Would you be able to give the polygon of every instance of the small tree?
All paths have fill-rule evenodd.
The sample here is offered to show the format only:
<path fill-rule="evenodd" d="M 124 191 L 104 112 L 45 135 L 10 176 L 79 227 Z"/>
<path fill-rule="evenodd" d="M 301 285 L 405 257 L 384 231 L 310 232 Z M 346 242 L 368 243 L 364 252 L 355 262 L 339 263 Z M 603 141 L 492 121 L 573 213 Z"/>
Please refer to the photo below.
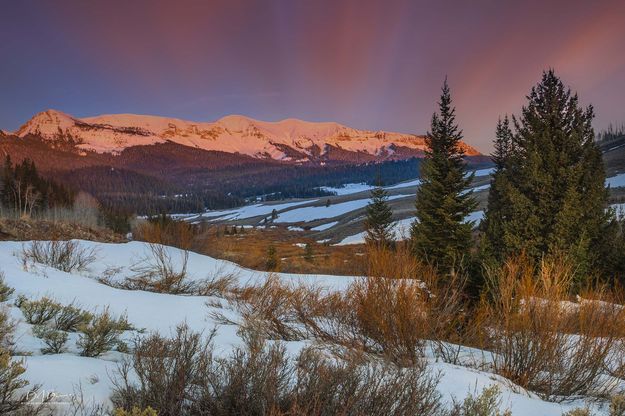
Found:
<path fill-rule="evenodd" d="M 367 216 L 365 220 L 366 235 L 365 239 L 368 244 L 372 244 L 379 246 L 390 247 L 394 243 L 393 232 L 392 211 L 388 204 L 388 194 L 380 185 L 371 191 L 371 201 L 366 208 Z"/>
<path fill-rule="evenodd" d="M 269 245 L 267 250 L 266 269 L 266 270 L 270 271 L 274 271 L 278 268 L 279 262 L 276 249 L 274 245 Z"/>
<path fill-rule="evenodd" d="M 307 261 L 312 263 L 314 259 L 314 252 L 311 244 L 307 242 L 304 248 L 304 259 Z"/>

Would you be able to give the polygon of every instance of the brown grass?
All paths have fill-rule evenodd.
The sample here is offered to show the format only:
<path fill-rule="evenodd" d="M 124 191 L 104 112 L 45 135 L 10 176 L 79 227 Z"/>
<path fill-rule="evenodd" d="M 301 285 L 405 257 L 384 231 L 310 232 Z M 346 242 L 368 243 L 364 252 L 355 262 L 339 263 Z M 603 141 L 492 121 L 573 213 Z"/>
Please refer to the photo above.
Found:
<path fill-rule="evenodd" d="M 194 250 L 213 257 L 232 261 L 245 267 L 257 270 L 266 270 L 267 248 L 270 244 L 275 247 L 277 256 L 280 260 L 280 271 L 291 273 L 302 273 L 348 275 L 363 275 L 366 271 L 364 256 L 364 246 L 334 246 L 319 243 L 308 237 L 281 228 L 271 229 L 246 229 L 244 233 L 239 232 L 235 235 L 225 234 L 222 226 L 216 226 L 198 233 L 194 241 Z M 303 244 L 309 244 L 313 256 L 308 255 Z M 294 245 L 301 242 L 302 246 Z"/>

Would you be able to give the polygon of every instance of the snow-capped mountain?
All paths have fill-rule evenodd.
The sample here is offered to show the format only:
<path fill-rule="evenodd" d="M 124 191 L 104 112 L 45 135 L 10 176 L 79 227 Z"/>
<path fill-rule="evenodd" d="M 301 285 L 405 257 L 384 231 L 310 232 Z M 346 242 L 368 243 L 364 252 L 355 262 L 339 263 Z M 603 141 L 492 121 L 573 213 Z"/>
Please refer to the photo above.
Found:
<path fill-rule="evenodd" d="M 196 122 L 164 117 L 126 114 L 106 115 L 83 118 L 77 118 L 55 110 L 47 110 L 36 115 L 21 127 L 15 134 L 20 137 L 35 135 L 55 145 L 70 145 L 84 151 L 116 154 L 129 147 L 168 142 L 201 149 L 243 154 L 257 158 L 267 158 L 286 161 L 305 161 L 323 158 L 349 158 L 349 155 L 369 156 L 371 160 L 380 159 L 402 158 L 422 155 L 425 148 L 424 137 L 411 134 L 353 129 L 334 122 L 310 122 L 294 119 L 287 119 L 276 122 L 261 121 L 238 115 L 226 116 L 214 122 Z M 477 150 L 463 143 L 466 155 L 480 155 Z"/>

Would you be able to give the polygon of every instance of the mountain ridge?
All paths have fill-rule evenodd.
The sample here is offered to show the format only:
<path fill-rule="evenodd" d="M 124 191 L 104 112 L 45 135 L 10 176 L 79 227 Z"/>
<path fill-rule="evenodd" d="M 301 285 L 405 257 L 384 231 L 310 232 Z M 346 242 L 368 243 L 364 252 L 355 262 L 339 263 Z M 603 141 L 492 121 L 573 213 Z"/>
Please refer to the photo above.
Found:
<path fill-rule="evenodd" d="M 258 120 L 242 115 L 229 115 L 212 122 L 198 122 L 160 116 L 127 114 L 110 114 L 79 118 L 57 110 L 47 110 L 37 114 L 21 126 L 14 134 L 20 137 L 35 135 L 52 144 L 73 146 L 79 151 L 117 154 L 129 147 L 162 143 L 169 141 L 185 146 L 230 153 L 237 153 L 262 159 L 271 159 L 288 162 L 306 162 L 325 159 L 372 161 L 402 159 L 412 157 L 422 157 L 426 148 L 424 136 L 414 134 L 356 129 L 334 122 L 313 122 L 292 118 L 271 122 Z M 480 155 L 479 151 L 463 142 L 462 146 L 468 156 Z"/>

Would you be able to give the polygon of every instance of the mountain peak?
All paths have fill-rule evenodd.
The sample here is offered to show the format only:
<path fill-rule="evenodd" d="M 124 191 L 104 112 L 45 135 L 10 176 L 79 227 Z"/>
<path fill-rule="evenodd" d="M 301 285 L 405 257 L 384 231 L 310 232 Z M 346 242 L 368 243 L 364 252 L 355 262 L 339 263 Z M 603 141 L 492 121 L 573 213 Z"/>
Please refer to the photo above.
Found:
<path fill-rule="evenodd" d="M 18 129 L 16 133 L 19 136 L 24 136 L 28 134 L 38 135 L 44 138 L 56 138 L 60 131 L 69 127 L 70 127 L 76 123 L 76 119 L 65 113 L 54 109 L 49 109 L 38 113 Z"/>

